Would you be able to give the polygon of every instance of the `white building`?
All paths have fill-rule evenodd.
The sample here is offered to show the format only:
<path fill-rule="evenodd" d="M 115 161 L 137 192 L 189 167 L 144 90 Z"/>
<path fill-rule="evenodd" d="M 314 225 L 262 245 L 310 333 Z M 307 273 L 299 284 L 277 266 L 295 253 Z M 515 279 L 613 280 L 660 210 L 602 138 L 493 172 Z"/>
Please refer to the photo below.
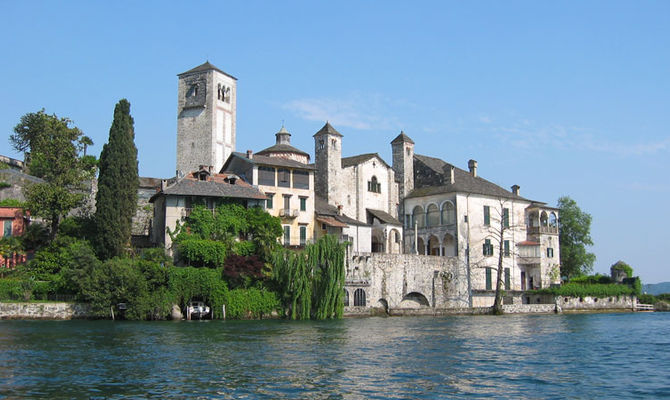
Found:
<path fill-rule="evenodd" d="M 412 140 L 402 134 L 393 141 L 394 167 L 405 192 L 402 204 L 404 227 L 404 250 L 408 253 L 446 257 L 456 257 L 469 271 L 469 288 L 473 294 L 473 306 L 490 306 L 493 302 L 499 258 L 502 252 L 504 289 L 510 294 L 532 288 L 541 288 L 560 282 L 559 271 L 558 210 L 542 203 L 529 200 L 519 196 L 519 186 L 515 185 L 509 191 L 477 175 L 477 161 L 469 160 L 469 171 L 462 170 L 440 159 L 414 154 Z"/>
<path fill-rule="evenodd" d="M 398 212 L 398 185 L 395 181 L 395 172 L 376 152 L 349 157 L 342 157 L 342 135 L 327 122 L 314 136 L 315 142 L 316 194 L 323 200 L 323 204 L 335 207 L 340 215 L 359 222 L 342 229 L 342 234 L 347 236 L 354 252 L 369 252 L 398 254 L 402 252 L 402 227 L 397 218 Z M 323 221 L 317 236 L 327 232 L 328 225 Z M 325 207 L 316 211 L 318 215 L 327 216 L 329 211 Z"/>

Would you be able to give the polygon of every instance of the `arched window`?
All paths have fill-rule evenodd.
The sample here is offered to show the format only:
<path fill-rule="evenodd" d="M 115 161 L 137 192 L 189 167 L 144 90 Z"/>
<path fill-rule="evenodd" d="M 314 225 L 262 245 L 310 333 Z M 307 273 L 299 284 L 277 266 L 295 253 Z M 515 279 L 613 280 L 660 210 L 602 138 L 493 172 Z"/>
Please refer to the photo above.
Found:
<path fill-rule="evenodd" d="M 221 84 L 218 84 L 217 91 L 217 99 L 220 100 L 222 99 L 222 95 Z"/>
<path fill-rule="evenodd" d="M 553 212 L 552 211 L 549 217 L 549 225 L 552 227 L 556 227 L 557 225 L 557 217 L 555 213 Z"/>
<path fill-rule="evenodd" d="M 376 177 L 377 176 L 373 176 L 369 182 L 368 180 L 368 191 L 376 193 L 380 193 L 381 191 L 381 185 L 378 181 Z"/>
<path fill-rule="evenodd" d="M 344 297 L 343 295 L 344 302 L 344 306 L 349 306 L 349 294 L 347 290 L 345 288 L 344 291 Z"/>
<path fill-rule="evenodd" d="M 413 210 L 413 221 L 418 227 L 419 228 L 423 228 L 425 225 L 425 216 L 423 208 L 420 206 L 415 206 Z"/>
<path fill-rule="evenodd" d="M 455 222 L 455 208 L 453 204 L 449 200 L 442 205 L 442 210 L 441 214 L 442 218 L 442 224 L 445 225 L 454 224 Z"/>
<path fill-rule="evenodd" d="M 438 207 L 434 204 L 430 204 L 427 209 L 427 226 L 431 227 L 440 225 L 440 213 Z"/>
<path fill-rule="evenodd" d="M 354 306 L 366 306 L 366 297 L 365 292 L 364 290 L 359 288 L 355 290 L 354 295 Z"/>
<path fill-rule="evenodd" d="M 546 227 L 548 224 L 548 217 L 546 212 L 544 211 L 543 210 L 540 216 L 540 225 L 544 227 Z"/>

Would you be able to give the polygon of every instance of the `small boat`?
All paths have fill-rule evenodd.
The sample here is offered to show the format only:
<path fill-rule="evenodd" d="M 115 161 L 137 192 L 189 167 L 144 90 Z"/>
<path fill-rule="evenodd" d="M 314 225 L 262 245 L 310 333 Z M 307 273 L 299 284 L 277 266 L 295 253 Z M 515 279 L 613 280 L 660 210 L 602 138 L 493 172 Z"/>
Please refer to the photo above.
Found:
<path fill-rule="evenodd" d="M 210 308 L 202 301 L 192 301 L 188 303 L 187 312 L 187 319 L 190 315 L 190 319 L 201 319 L 208 316 L 210 312 Z"/>

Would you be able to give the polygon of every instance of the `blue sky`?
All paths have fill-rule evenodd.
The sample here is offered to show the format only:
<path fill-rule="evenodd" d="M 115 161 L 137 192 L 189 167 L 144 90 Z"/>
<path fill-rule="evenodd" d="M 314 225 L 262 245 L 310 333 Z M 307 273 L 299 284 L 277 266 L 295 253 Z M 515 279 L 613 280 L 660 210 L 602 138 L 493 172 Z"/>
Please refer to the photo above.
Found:
<path fill-rule="evenodd" d="M 142 176 L 171 177 L 175 171 L 177 75 L 207 60 L 238 78 L 237 151 L 260 150 L 274 143 L 274 134 L 284 122 L 296 146 L 313 154 L 313 135 L 328 119 L 344 136 L 344 156 L 376 151 L 390 163 L 390 142 L 402 129 L 416 141 L 416 153 L 439 157 L 466 170 L 468 158 L 477 159 L 480 175 L 506 188 L 518 183 L 523 196 L 555 205 L 559 196 L 568 195 L 593 216 L 592 232 L 597 272 L 609 272 L 609 266 L 620 259 L 629 263 L 646 284 L 670 280 L 668 230 L 665 223 L 670 187 L 666 173 L 670 168 L 670 3 L 645 1 L 535 2 L 322 2 L 3 2 L 0 17 L 0 88 L 1 154 L 22 157 L 11 150 L 7 138 L 22 115 L 42 109 L 69 118 L 97 143 L 91 150 L 98 154 L 107 138 L 115 103 L 123 97 L 131 102 Z"/>

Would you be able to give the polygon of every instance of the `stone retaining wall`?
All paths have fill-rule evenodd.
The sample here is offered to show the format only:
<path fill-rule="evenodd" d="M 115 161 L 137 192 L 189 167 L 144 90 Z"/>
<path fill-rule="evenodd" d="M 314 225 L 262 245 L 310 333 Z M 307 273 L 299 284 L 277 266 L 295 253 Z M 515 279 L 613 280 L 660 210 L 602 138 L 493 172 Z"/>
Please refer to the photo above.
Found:
<path fill-rule="evenodd" d="M 542 314 L 555 313 L 556 308 L 554 304 L 512 304 L 508 305 L 503 305 L 503 309 L 505 314 Z"/>
<path fill-rule="evenodd" d="M 0 319 L 50 319 L 63 320 L 83 318 L 89 318 L 90 314 L 88 305 L 75 303 L 32 303 L 10 302 L 0 302 Z"/>

